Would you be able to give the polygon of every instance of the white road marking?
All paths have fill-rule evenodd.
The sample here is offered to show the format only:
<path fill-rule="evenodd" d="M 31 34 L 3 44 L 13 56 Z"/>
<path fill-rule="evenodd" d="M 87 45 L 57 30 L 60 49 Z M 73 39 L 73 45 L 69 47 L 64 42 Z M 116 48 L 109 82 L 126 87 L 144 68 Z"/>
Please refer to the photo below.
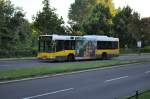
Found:
<path fill-rule="evenodd" d="M 39 97 L 45 96 L 58 93 L 67 91 L 75 89 L 73 88 L 68 88 L 70 89 L 65 89 L 52 92 L 41 94 L 33 96 L 22 98 L 25 99 L 31 99 Z"/>
<path fill-rule="evenodd" d="M 150 71 L 146 71 L 145 73 L 147 74 L 150 73 Z"/>
<path fill-rule="evenodd" d="M 122 77 L 117 78 L 106 80 L 105 81 L 105 82 L 109 82 L 122 79 L 127 78 L 129 76 L 124 76 Z"/>

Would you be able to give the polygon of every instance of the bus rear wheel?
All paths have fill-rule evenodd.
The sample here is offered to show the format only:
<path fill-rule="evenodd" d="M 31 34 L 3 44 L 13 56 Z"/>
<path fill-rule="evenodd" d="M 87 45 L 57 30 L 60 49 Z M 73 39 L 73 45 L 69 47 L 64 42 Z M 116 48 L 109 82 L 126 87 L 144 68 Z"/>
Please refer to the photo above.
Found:
<path fill-rule="evenodd" d="M 67 56 L 67 60 L 70 61 L 74 61 L 75 59 L 75 58 L 74 54 L 70 54 Z"/>
<path fill-rule="evenodd" d="M 106 52 L 102 53 L 102 58 L 103 60 L 107 60 L 108 58 L 108 56 Z"/>

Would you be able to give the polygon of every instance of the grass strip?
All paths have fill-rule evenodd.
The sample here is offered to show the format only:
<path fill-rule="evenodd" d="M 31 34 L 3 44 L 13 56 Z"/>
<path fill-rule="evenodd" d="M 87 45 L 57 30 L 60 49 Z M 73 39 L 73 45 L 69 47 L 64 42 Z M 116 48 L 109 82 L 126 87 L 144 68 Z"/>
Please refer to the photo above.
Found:
<path fill-rule="evenodd" d="M 150 90 L 149 90 L 147 91 L 146 91 L 142 93 L 139 94 L 138 99 L 150 99 Z M 132 96 L 128 98 L 126 99 L 137 99 L 136 96 Z"/>
<path fill-rule="evenodd" d="M 75 63 L 62 64 L 58 66 L 53 66 L 45 67 L 43 66 L 34 68 L 20 69 L 14 70 L 0 71 L 0 81 L 7 80 L 11 80 L 25 78 L 29 77 L 38 76 L 50 74 L 62 73 L 67 72 L 71 72 L 73 71 L 84 70 L 98 68 L 111 66 L 123 64 L 133 63 L 133 61 L 127 61 L 111 60 L 105 60 L 103 61 L 91 61 L 84 63 L 78 64 L 80 63 L 73 62 Z"/>

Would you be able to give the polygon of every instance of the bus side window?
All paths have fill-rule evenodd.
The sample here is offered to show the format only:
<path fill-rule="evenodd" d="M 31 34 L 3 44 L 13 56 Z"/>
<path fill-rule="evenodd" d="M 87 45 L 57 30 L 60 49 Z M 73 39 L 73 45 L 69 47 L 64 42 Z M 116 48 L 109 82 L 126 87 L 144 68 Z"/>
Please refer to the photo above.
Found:
<path fill-rule="evenodd" d="M 100 49 L 100 41 L 97 41 L 97 49 Z"/>
<path fill-rule="evenodd" d="M 104 41 L 98 41 L 97 44 L 97 49 L 104 49 L 105 48 L 105 44 Z"/>
<path fill-rule="evenodd" d="M 71 50 L 74 50 L 75 48 L 75 40 L 71 40 Z"/>
<path fill-rule="evenodd" d="M 67 50 L 71 50 L 75 49 L 75 41 L 73 40 L 66 40 L 64 43 L 64 49 Z"/>
<path fill-rule="evenodd" d="M 59 40 L 57 41 L 56 42 L 56 51 L 60 51 L 64 49 L 64 41 L 63 40 Z"/>
<path fill-rule="evenodd" d="M 114 47 L 115 45 L 115 49 L 119 48 L 118 43 L 119 42 L 115 42 Z"/>
<path fill-rule="evenodd" d="M 69 50 L 69 45 L 70 47 L 69 40 L 65 40 L 64 43 L 64 50 Z"/>

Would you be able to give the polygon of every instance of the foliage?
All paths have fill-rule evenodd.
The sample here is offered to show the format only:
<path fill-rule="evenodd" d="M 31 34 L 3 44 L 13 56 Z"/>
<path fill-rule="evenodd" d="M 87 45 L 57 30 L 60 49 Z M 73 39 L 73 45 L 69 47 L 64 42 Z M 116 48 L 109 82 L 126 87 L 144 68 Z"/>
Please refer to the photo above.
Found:
<path fill-rule="evenodd" d="M 81 24 L 83 21 L 85 19 L 90 15 L 92 11 L 95 6 L 95 5 L 100 4 L 102 4 L 109 8 L 110 11 L 112 15 L 115 15 L 115 10 L 114 6 L 112 2 L 112 0 L 75 0 L 75 1 L 71 6 L 70 10 L 69 11 L 69 19 L 72 20 L 72 21 L 78 23 L 76 24 Z"/>
<path fill-rule="evenodd" d="M 11 21 L 10 15 L 11 17 L 14 11 L 13 5 L 9 2 L 11 1 L 7 1 L 1 0 L 0 3 L 0 47 L 1 49 L 8 48 L 10 44 L 10 40 L 8 40 L 13 38 L 9 35 L 12 35 L 9 28 L 10 26 L 10 19 Z"/>
<path fill-rule="evenodd" d="M 105 5 L 105 7 L 109 9 L 108 13 L 109 11 L 111 14 L 111 16 L 114 16 L 116 11 L 112 2 L 112 0 L 75 0 L 75 1 L 71 6 L 70 10 L 69 11 L 69 15 L 68 15 L 70 20 L 69 24 L 70 24 L 73 31 L 73 33 L 79 32 L 82 33 L 83 36 L 83 34 L 82 27 L 83 21 L 85 25 L 85 21 L 89 19 L 86 18 L 90 18 L 88 17 L 92 15 L 91 14 L 96 5 L 100 4 Z"/>
<path fill-rule="evenodd" d="M 92 7 L 93 2 L 92 1 L 94 0 L 75 0 L 75 3 L 72 4 L 70 9 L 69 12 L 69 19 L 70 19 L 78 24 L 79 24 L 90 14 Z"/>
<path fill-rule="evenodd" d="M 37 54 L 37 50 L 33 50 L 29 49 L 31 50 L 19 50 L 7 51 L 8 50 L 3 51 L 5 50 L 1 51 L 0 49 L 0 58 L 14 58 L 19 57 L 17 58 L 26 57 L 33 57 L 34 55 L 34 58 Z"/>
<path fill-rule="evenodd" d="M 29 23 L 25 18 L 24 20 L 24 14 L 22 10 L 18 8 L 15 8 L 11 3 L 9 0 L 0 0 L 0 49 L 3 50 L 16 50 L 18 49 L 27 47 L 28 46 L 25 46 L 29 44 L 28 39 L 29 41 L 32 31 L 32 30 Z"/>
<path fill-rule="evenodd" d="M 140 40 L 141 40 L 143 44 L 141 45 L 148 45 L 148 44 L 150 40 L 150 31 L 149 27 L 150 29 L 150 23 L 149 25 L 150 20 L 149 20 L 150 18 L 145 18 L 141 19 L 139 14 L 137 12 L 133 12 L 131 8 L 128 6 L 126 7 L 122 8 L 124 9 L 119 9 L 118 13 L 116 15 L 113 19 L 113 22 L 114 26 L 113 24 L 114 36 L 115 36 L 120 38 L 121 46 L 121 47 L 125 47 L 125 45 L 128 45 L 128 47 L 136 47 L 136 42 Z"/>
<path fill-rule="evenodd" d="M 117 36 L 120 40 L 120 45 L 121 47 L 125 47 L 125 45 L 129 45 L 127 46 L 130 47 L 134 45 L 135 47 L 136 41 L 133 37 L 132 35 L 134 35 L 130 33 L 131 31 L 129 33 L 128 27 L 131 24 L 130 21 L 133 16 L 132 15 L 132 9 L 128 6 L 126 7 L 122 8 L 124 9 L 119 9 L 118 13 L 116 15 L 113 19 L 113 32 L 115 33 L 113 33 L 116 38 Z M 132 30 L 134 29 L 131 29 L 132 27 L 129 29 Z"/>
<path fill-rule="evenodd" d="M 150 46 L 146 46 L 140 50 L 142 51 L 140 52 L 145 53 L 150 53 Z"/>
<path fill-rule="evenodd" d="M 141 27 L 142 35 L 142 40 L 144 43 L 144 45 L 148 45 L 146 46 L 150 45 L 150 17 L 146 17 L 148 18 L 142 18 L 141 20 L 141 25 L 142 23 Z"/>
<path fill-rule="evenodd" d="M 128 30 L 130 34 L 131 34 L 134 39 L 136 39 L 136 41 L 142 40 L 141 39 L 142 31 L 141 30 L 141 26 L 142 26 L 139 14 L 135 12 L 133 12 L 133 13 L 129 18 L 129 23 L 127 25 Z"/>
<path fill-rule="evenodd" d="M 99 4 L 97 5 L 93 8 L 93 10 L 91 14 L 83 23 L 83 29 L 85 33 L 90 35 L 94 34 L 101 35 L 111 35 L 107 33 L 110 33 L 111 23 L 111 17 L 112 17 L 108 7 L 105 7 L 104 5 L 100 4 Z"/>
<path fill-rule="evenodd" d="M 47 34 L 60 33 L 64 33 L 65 31 L 63 27 L 62 26 L 63 22 L 64 23 L 62 18 L 61 16 L 60 20 L 55 12 L 55 9 L 50 8 L 49 2 L 48 0 L 44 0 L 43 3 L 44 7 L 43 7 L 42 11 L 39 11 L 34 19 L 34 24 L 33 24 L 36 29 L 42 34 Z"/>
<path fill-rule="evenodd" d="M 115 16 L 116 12 L 116 10 L 113 3 L 113 0 L 96 0 L 97 4 L 101 4 L 107 6 L 105 7 L 109 8 L 109 10 L 112 16 Z"/>
<path fill-rule="evenodd" d="M 149 24 L 148 17 L 147 19 L 143 19 L 141 20 L 139 15 L 137 12 L 133 12 L 133 10 L 128 6 L 127 6 L 122 9 L 115 10 L 112 0 L 75 0 L 75 3 L 72 4 L 70 9 L 69 12 L 69 16 L 71 28 L 72 34 L 82 33 L 81 34 L 81 35 L 86 34 L 92 34 L 105 35 L 117 37 L 120 39 L 120 46 L 123 47 L 136 47 L 137 41 L 142 40 L 145 44 L 149 44 L 150 37 L 149 34 L 150 33 L 149 30 L 150 25 L 147 24 Z M 99 4 L 99 8 L 98 6 Z M 100 6 L 101 4 L 101 8 Z"/>

